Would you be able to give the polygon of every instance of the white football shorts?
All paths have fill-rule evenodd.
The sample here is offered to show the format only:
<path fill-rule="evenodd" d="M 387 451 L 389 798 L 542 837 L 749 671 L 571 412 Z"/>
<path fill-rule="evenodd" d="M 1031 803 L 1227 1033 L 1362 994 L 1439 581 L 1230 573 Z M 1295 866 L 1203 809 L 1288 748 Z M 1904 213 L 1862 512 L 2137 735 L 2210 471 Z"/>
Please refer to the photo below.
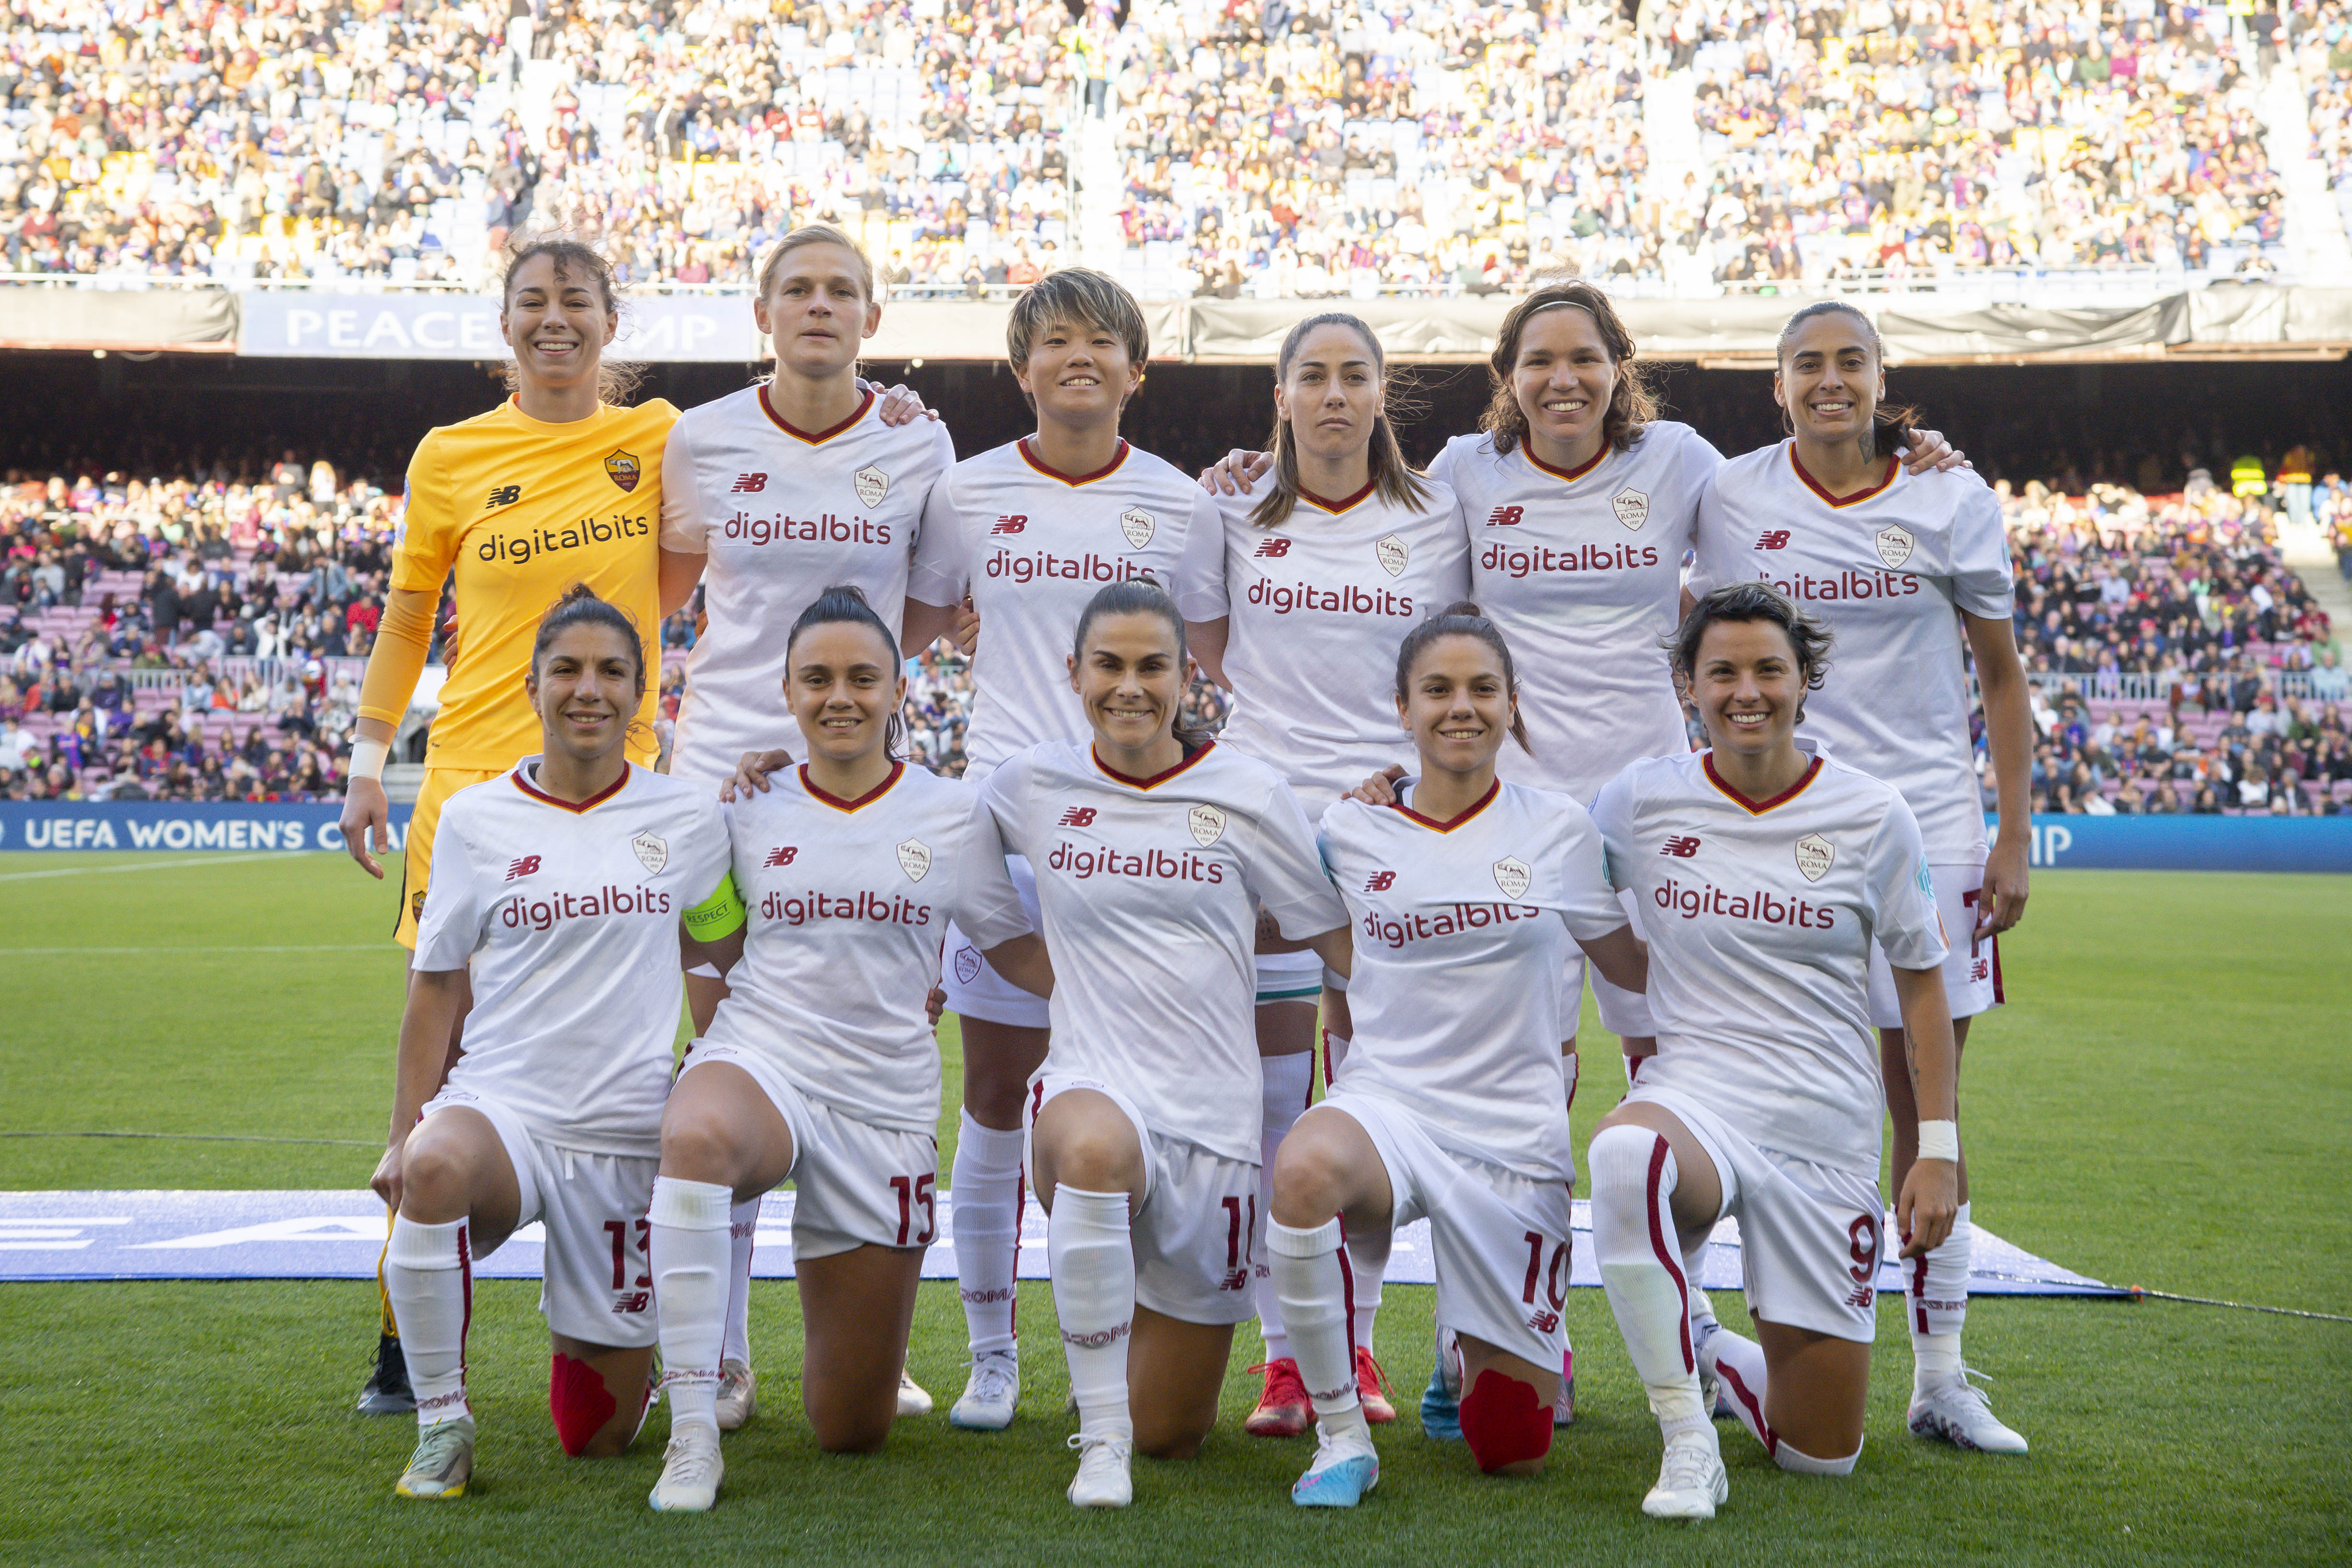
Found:
<path fill-rule="evenodd" d="M 1186 1141 L 1157 1133 L 1128 1095 L 1087 1078 L 1045 1072 L 1031 1081 L 1031 1128 L 1044 1105 L 1069 1089 L 1090 1089 L 1111 1100 L 1132 1124 L 1144 1152 L 1145 1190 L 1130 1213 L 1138 1304 L 1181 1321 L 1211 1325 L 1235 1324 L 1255 1317 L 1254 1284 L 1269 1271 L 1263 1243 L 1265 1215 L 1260 1212 L 1260 1165 L 1222 1157 Z M 1025 1167 L 1035 1171 L 1034 1151 L 1024 1148 Z"/>
<path fill-rule="evenodd" d="M 680 1074 L 719 1061 L 747 1072 L 776 1110 L 793 1137 L 794 1161 L 788 1178 L 796 1188 L 792 1247 L 795 1259 L 823 1258 L 868 1245 L 894 1247 L 929 1247 L 936 1239 L 937 1141 L 932 1135 L 875 1125 L 804 1093 L 757 1051 L 698 1039 L 690 1044 Z"/>
<path fill-rule="evenodd" d="M 1875 1339 L 1874 1292 L 1886 1209 L 1874 1180 L 1759 1146 L 1725 1119 L 1682 1094 L 1635 1083 L 1624 1101 L 1654 1103 L 1675 1115 L 1706 1150 L 1721 1179 L 1725 1213 L 1738 1219 L 1747 1301 L 1752 1315 L 1767 1321 L 1866 1344 Z"/>
<path fill-rule="evenodd" d="M 1049 1002 L 1013 984 L 996 972 L 954 922 L 949 922 L 943 942 L 941 984 L 947 997 L 947 1009 L 958 1015 L 1004 1025 L 1045 1029 L 1050 1027 Z M 1007 855 L 1005 866 L 1034 931 L 1044 930 L 1034 873 L 1025 856 Z"/>
<path fill-rule="evenodd" d="M 545 1232 L 541 1310 L 551 1331 L 592 1344 L 625 1348 L 650 1347 L 656 1340 L 646 1215 L 659 1158 L 594 1153 L 563 1147 L 535 1137 L 513 1110 L 493 1099 L 446 1088 L 423 1108 L 425 1117 L 458 1106 L 482 1114 L 497 1131 L 516 1177 L 520 1198 L 517 1228 L 540 1220 Z"/>
<path fill-rule="evenodd" d="M 1411 1110 L 1386 1098 L 1347 1087 L 1343 1081 L 1310 1115 L 1336 1110 L 1357 1121 L 1379 1151 L 1393 1194 L 1393 1228 L 1428 1217 L 1435 1264 L 1437 1322 L 1545 1368 L 1559 1368 L 1569 1343 L 1562 1315 L 1570 1279 L 1572 1182 L 1548 1182 L 1442 1148 Z"/>
<path fill-rule="evenodd" d="M 1931 865 L 1929 868 L 1948 949 L 1943 973 L 1950 1016 L 1955 1019 L 1972 1017 L 2000 1005 L 2004 1001 L 1997 937 L 1972 942 L 1983 878 L 1983 865 Z M 1903 1020 L 1890 967 L 1882 950 L 1873 942 L 1869 973 L 1869 1004 L 1874 1026 L 1884 1029 L 1903 1027 Z"/>

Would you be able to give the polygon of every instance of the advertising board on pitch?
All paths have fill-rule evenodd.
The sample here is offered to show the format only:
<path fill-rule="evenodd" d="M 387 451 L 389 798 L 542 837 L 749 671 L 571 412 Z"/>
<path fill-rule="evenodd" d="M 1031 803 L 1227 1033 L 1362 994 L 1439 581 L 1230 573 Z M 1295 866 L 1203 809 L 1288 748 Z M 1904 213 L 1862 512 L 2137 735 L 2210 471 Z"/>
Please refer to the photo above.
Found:
<path fill-rule="evenodd" d="M 304 290 L 255 289 L 242 294 L 239 352 L 247 356 L 417 360 L 423 359 L 493 360 L 506 357 L 496 296 L 457 293 L 337 293 Z M 660 362 L 751 363 L 763 352 L 748 296 L 670 295 L 624 299 L 620 334 L 610 352 L 617 358 Z"/>

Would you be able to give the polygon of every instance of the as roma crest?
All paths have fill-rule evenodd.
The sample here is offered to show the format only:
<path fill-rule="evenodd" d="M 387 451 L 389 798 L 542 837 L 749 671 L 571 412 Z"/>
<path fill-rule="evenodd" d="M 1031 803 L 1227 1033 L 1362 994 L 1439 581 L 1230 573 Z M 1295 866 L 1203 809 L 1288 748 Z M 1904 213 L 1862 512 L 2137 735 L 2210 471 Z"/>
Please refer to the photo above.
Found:
<path fill-rule="evenodd" d="M 666 841 L 648 831 L 641 833 L 630 841 L 630 847 L 648 875 L 658 874 L 667 865 L 667 854 Z"/>
<path fill-rule="evenodd" d="M 1374 547 L 1376 557 L 1381 567 L 1392 577 L 1402 576 L 1409 562 L 1409 549 L 1405 542 L 1396 535 L 1391 534 L 1376 542 Z"/>
<path fill-rule="evenodd" d="M 1796 841 L 1794 847 L 1795 863 L 1801 873 L 1811 882 L 1818 882 L 1831 869 L 1835 855 L 1834 847 L 1819 834 L 1810 834 Z"/>
<path fill-rule="evenodd" d="M 1877 554 L 1885 566 L 1891 569 L 1901 566 L 1913 552 L 1915 542 L 1910 532 L 1899 525 L 1890 525 L 1875 532 L 1874 542 Z"/>
<path fill-rule="evenodd" d="M 1133 549 L 1141 550 L 1150 542 L 1155 531 L 1155 520 L 1152 513 L 1140 508 L 1130 508 L 1119 515 L 1118 523 L 1122 533 Z"/>
<path fill-rule="evenodd" d="M 1506 857 L 1494 864 L 1493 874 L 1497 887 L 1507 898 L 1515 901 L 1525 896 L 1531 884 L 1531 868 L 1523 861 L 1515 857 Z"/>
<path fill-rule="evenodd" d="M 918 840 L 911 838 L 896 846 L 896 854 L 902 869 L 911 881 L 920 882 L 931 867 L 932 856 L 928 847 Z"/>
<path fill-rule="evenodd" d="M 604 459 L 604 467 L 609 477 L 615 485 L 625 492 L 633 492 L 638 484 L 641 474 L 641 464 L 635 455 L 623 450 L 617 450 Z"/>
<path fill-rule="evenodd" d="M 981 971 L 982 961 L 977 950 L 967 944 L 958 947 L 952 958 L 953 970 L 960 983 L 968 985 L 975 981 Z"/>
<path fill-rule="evenodd" d="M 1612 507 L 1617 521 L 1630 531 L 1639 531 L 1646 522 L 1649 513 L 1649 499 L 1645 493 L 1630 488 L 1620 491 L 1612 500 Z"/>
<path fill-rule="evenodd" d="M 1228 816 L 1219 808 L 1202 802 L 1192 806 L 1187 815 L 1187 826 L 1197 843 L 1204 848 L 1212 846 L 1220 839 L 1227 826 Z"/>
<path fill-rule="evenodd" d="M 877 466 L 870 465 L 858 470 L 854 476 L 854 489 L 861 503 L 867 508 L 877 506 L 888 492 L 889 478 Z"/>

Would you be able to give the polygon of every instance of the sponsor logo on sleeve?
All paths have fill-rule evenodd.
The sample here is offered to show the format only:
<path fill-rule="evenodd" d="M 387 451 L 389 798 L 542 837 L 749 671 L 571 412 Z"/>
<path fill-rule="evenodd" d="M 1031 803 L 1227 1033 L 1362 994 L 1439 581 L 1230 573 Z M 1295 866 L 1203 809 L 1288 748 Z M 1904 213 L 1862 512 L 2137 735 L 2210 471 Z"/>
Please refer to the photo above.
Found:
<path fill-rule="evenodd" d="M 1885 566 L 1891 569 L 1901 566 L 1913 553 L 1915 543 L 1914 536 L 1900 525 L 1891 524 L 1877 531 L 1873 538 L 1877 555 Z"/>
<path fill-rule="evenodd" d="M 854 489 L 861 503 L 869 508 L 877 506 L 887 495 L 889 486 L 889 477 L 877 466 L 869 465 L 856 471 L 853 478 Z"/>
<path fill-rule="evenodd" d="M 1819 882 L 1831 868 L 1835 856 L 1834 847 L 1820 834 L 1808 834 L 1796 841 L 1793 849 L 1796 868 L 1810 882 Z"/>
<path fill-rule="evenodd" d="M 649 875 L 658 874 L 667 865 L 667 852 L 666 841 L 648 830 L 639 834 L 630 841 L 630 847 Z"/>
<path fill-rule="evenodd" d="M 1391 534 L 1376 542 L 1374 547 L 1376 557 L 1381 568 L 1392 577 L 1402 576 L 1409 563 L 1409 549 L 1405 542 L 1395 534 Z"/>
<path fill-rule="evenodd" d="M 1133 548 L 1139 550 L 1145 547 L 1153 536 L 1156 522 L 1153 514 L 1140 508 L 1130 508 L 1121 513 L 1118 519 L 1118 525 L 1123 535 Z"/>
<path fill-rule="evenodd" d="M 1493 875 L 1498 888 L 1508 900 L 1517 900 L 1525 896 L 1531 883 L 1531 869 L 1528 864 L 1515 857 L 1507 857 L 1493 864 Z"/>
<path fill-rule="evenodd" d="M 954 973 L 961 984 L 970 985 L 976 980 L 981 971 L 982 960 L 977 950 L 970 945 L 959 946 L 953 956 Z"/>
<path fill-rule="evenodd" d="M 636 456 L 623 450 L 617 450 L 604 458 L 604 467 L 608 476 L 615 485 L 625 492 L 633 492 L 638 484 L 641 474 L 641 465 Z"/>
<path fill-rule="evenodd" d="M 1612 498 L 1612 508 L 1618 521 L 1630 531 L 1638 531 L 1646 523 L 1651 505 L 1646 493 L 1628 488 Z"/>
<path fill-rule="evenodd" d="M 1696 836 L 1673 836 L 1664 840 L 1660 851 L 1660 855 L 1687 859 L 1695 856 L 1700 846 L 1700 838 Z"/>
<path fill-rule="evenodd" d="M 1187 813 L 1187 825 L 1196 842 L 1204 848 L 1212 846 L 1221 838 L 1229 822 L 1226 813 L 1213 805 L 1203 803 L 1195 805 Z"/>
<path fill-rule="evenodd" d="M 919 882 L 927 874 L 932 864 L 931 850 L 919 840 L 911 838 L 896 846 L 898 860 L 906 875 L 913 881 Z"/>

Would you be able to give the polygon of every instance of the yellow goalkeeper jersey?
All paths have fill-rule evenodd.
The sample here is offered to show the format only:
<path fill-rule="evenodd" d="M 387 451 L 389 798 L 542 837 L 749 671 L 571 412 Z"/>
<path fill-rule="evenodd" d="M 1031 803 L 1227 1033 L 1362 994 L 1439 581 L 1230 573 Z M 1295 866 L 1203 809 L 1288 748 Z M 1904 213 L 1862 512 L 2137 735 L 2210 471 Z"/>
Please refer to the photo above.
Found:
<path fill-rule="evenodd" d="M 394 559 L 391 587 L 436 594 L 454 568 L 459 645 L 431 731 L 428 765 L 499 771 L 541 748 L 541 728 L 523 688 L 538 622 L 563 593 L 581 583 L 629 613 L 642 630 L 647 687 L 627 746 L 630 759 L 650 766 L 658 750 L 652 728 L 658 698 L 658 538 L 665 442 L 679 411 L 663 400 L 626 408 L 605 405 L 587 420 L 551 425 L 530 418 L 510 398 L 491 412 L 426 434 L 409 467 L 404 536 Z"/>

